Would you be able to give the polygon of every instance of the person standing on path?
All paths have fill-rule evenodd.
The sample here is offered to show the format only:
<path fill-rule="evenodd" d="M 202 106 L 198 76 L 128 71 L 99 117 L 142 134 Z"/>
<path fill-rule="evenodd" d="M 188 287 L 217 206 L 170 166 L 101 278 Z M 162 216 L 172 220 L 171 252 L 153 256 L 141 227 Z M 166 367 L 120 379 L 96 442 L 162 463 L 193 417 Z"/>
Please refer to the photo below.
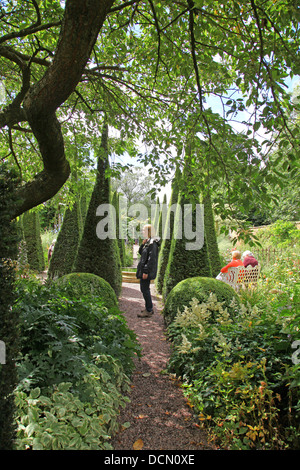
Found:
<path fill-rule="evenodd" d="M 137 316 L 143 318 L 149 317 L 154 314 L 150 286 L 150 281 L 155 279 L 157 273 L 158 257 L 160 243 L 160 239 L 155 236 L 155 231 L 152 225 L 149 224 L 144 226 L 143 231 L 144 239 L 139 249 L 139 253 L 141 257 L 137 267 L 136 275 L 137 279 L 140 279 L 140 289 L 143 295 L 145 302 L 145 309 L 140 312 Z"/>

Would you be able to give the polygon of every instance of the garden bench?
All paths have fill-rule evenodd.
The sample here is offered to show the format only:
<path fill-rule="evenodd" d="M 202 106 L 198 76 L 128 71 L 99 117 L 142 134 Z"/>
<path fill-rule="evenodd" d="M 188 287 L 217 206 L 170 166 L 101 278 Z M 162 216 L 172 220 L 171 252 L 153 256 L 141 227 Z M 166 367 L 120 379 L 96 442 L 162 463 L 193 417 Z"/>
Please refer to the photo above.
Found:
<path fill-rule="evenodd" d="M 238 290 L 240 286 L 247 287 L 250 285 L 256 285 L 259 277 L 260 271 L 260 265 L 253 267 L 250 265 L 246 267 L 242 266 L 234 267 L 229 268 L 227 274 L 226 272 L 222 280 L 231 286 L 236 290 Z"/>

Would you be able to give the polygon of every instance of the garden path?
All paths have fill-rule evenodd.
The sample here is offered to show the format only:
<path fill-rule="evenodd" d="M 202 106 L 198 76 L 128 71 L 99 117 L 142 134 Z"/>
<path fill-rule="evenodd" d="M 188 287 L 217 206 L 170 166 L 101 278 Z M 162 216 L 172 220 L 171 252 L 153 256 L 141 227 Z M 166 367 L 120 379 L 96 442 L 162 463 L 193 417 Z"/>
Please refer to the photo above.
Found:
<path fill-rule="evenodd" d="M 170 345 L 166 338 L 160 300 L 155 291 L 155 286 L 151 285 L 155 314 L 149 318 L 138 318 L 137 313 L 144 309 L 144 302 L 140 291 L 139 284 L 123 283 L 122 288 L 122 293 L 119 304 L 130 328 L 135 331 L 143 350 L 141 359 L 135 358 L 136 369 L 133 374 L 130 397 L 131 402 L 120 412 L 119 421 L 121 425 L 126 422 L 131 424 L 128 428 L 121 427 L 121 429 L 111 442 L 115 450 L 212 450 L 216 449 L 204 431 L 200 428 L 188 405 L 178 381 L 169 374 L 164 373 L 170 354 Z"/>

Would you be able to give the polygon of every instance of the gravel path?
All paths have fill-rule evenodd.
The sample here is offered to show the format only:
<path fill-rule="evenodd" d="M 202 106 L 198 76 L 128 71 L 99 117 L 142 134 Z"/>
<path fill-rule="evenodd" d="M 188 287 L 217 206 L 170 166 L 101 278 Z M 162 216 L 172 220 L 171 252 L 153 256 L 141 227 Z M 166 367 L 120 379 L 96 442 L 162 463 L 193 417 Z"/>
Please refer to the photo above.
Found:
<path fill-rule="evenodd" d="M 170 355 L 170 345 L 165 336 L 164 325 L 159 298 L 155 294 L 154 285 L 151 285 L 155 313 L 152 317 L 144 319 L 137 317 L 137 313 L 144 309 L 144 302 L 140 291 L 139 284 L 123 283 L 122 294 L 120 301 L 120 308 L 124 313 L 129 327 L 135 331 L 143 349 L 143 355 L 141 359 L 136 359 L 136 369 L 132 378 L 132 390 L 130 394 L 131 401 L 121 413 L 119 419 L 120 425 L 129 421 L 130 427 L 121 430 L 112 441 L 113 449 L 120 450 L 214 450 L 214 446 L 210 444 L 204 431 L 199 428 L 188 406 L 178 382 L 169 375 L 163 373 Z"/>

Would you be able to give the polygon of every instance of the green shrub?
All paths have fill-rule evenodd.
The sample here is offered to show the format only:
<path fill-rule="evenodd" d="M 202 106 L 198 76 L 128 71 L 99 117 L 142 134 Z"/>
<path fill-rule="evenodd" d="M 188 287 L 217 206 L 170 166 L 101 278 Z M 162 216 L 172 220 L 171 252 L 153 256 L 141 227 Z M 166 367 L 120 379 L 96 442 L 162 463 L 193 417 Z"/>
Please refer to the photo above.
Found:
<path fill-rule="evenodd" d="M 120 382 L 114 380 L 103 368 L 92 365 L 88 366 L 86 371 L 82 378 L 84 385 L 92 390 L 92 400 L 84 401 L 71 391 L 72 383 L 60 383 L 53 393 L 49 396 L 42 395 L 40 388 L 35 388 L 28 394 L 23 391 L 16 391 L 17 419 L 18 429 L 16 443 L 17 450 L 101 450 L 113 449 L 108 441 L 118 430 L 117 418 L 120 406 L 124 406 L 129 398 L 123 396 L 119 382 L 127 385 L 126 390 L 128 390 L 128 379 L 116 361 L 112 357 L 100 356 L 96 359 L 101 363 L 109 361 L 115 369 Z"/>
<path fill-rule="evenodd" d="M 178 182 L 180 175 L 178 168 L 176 168 L 175 176 L 172 182 L 172 192 L 167 214 L 167 219 L 165 223 L 165 227 L 163 229 L 162 238 L 163 238 L 158 260 L 158 267 L 157 276 L 155 281 L 157 290 L 160 294 L 162 294 L 164 282 L 165 274 L 167 268 L 169 255 L 170 251 L 174 228 L 174 216 L 175 218 L 174 209 L 176 206 L 178 198 Z"/>
<path fill-rule="evenodd" d="M 111 356 L 120 361 L 126 374 L 130 374 L 133 369 L 133 356 L 140 351 L 135 334 L 129 329 L 123 316 L 116 307 L 109 309 L 104 305 L 103 301 L 91 296 L 83 299 L 67 298 L 65 291 L 54 284 L 50 286 L 43 285 L 35 281 L 22 280 L 18 283 L 16 293 L 18 298 L 13 311 L 20 316 L 20 338 L 21 348 L 18 366 L 18 375 L 23 388 L 27 390 L 37 385 L 43 390 L 60 382 L 72 382 L 75 387 L 84 370 L 84 364 L 90 362 L 95 355 L 103 354 Z"/>
<path fill-rule="evenodd" d="M 200 303 L 195 299 L 190 306 L 176 316 L 168 330 L 172 343 L 172 353 L 168 366 L 169 370 L 182 378 L 190 402 L 201 421 L 207 425 L 220 440 L 221 445 L 231 449 L 268 449 L 299 448 L 300 429 L 299 424 L 300 401 L 299 386 L 299 364 L 292 364 L 293 342 L 300 338 L 298 329 L 299 317 L 297 310 L 297 296 L 293 297 L 292 305 L 287 310 L 259 309 L 255 306 L 241 304 L 236 306 L 234 318 L 231 319 L 223 304 L 219 302 L 212 293 L 207 301 Z M 215 322 L 210 322 L 213 315 Z"/>
<path fill-rule="evenodd" d="M 300 242 L 300 230 L 297 229 L 295 222 L 291 222 L 287 221 L 278 220 L 269 227 L 269 232 L 271 236 L 270 241 L 275 245 L 279 246 L 284 247 L 295 244 Z"/>
<path fill-rule="evenodd" d="M 107 281 L 100 277 L 94 274 L 88 273 L 72 273 L 61 277 L 56 280 L 55 283 L 61 290 L 63 288 L 67 296 L 71 296 L 73 298 L 80 298 L 91 295 L 100 297 L 104 301 L 104 305 L 108 308 L 118 307 L 118 301 L 115 293 L 113 289 Z"/>
<path fill-rule="evenodd" d="M 164 308 L 163 313 L 166 325 L 169 325 L 173 320 L 177 314 L 178 310 L 182 312 L 186 306 L 188 307 L 193 299 L 194 298 L 201 302 L 206 301 L 211 293 L 214 293 L 219 302 L 224 302 L 225 307 L 227 307 L 229 312 L 233 314 L 234 310 L 231 306 L 231 303 L 234 298 L 239 303 L 239 297 L 231 286 L 221 281 L 212 278 L 200 277 L 192 277 L 184 280 L 178 283 L 172 290 L 168 296 Z"/>

